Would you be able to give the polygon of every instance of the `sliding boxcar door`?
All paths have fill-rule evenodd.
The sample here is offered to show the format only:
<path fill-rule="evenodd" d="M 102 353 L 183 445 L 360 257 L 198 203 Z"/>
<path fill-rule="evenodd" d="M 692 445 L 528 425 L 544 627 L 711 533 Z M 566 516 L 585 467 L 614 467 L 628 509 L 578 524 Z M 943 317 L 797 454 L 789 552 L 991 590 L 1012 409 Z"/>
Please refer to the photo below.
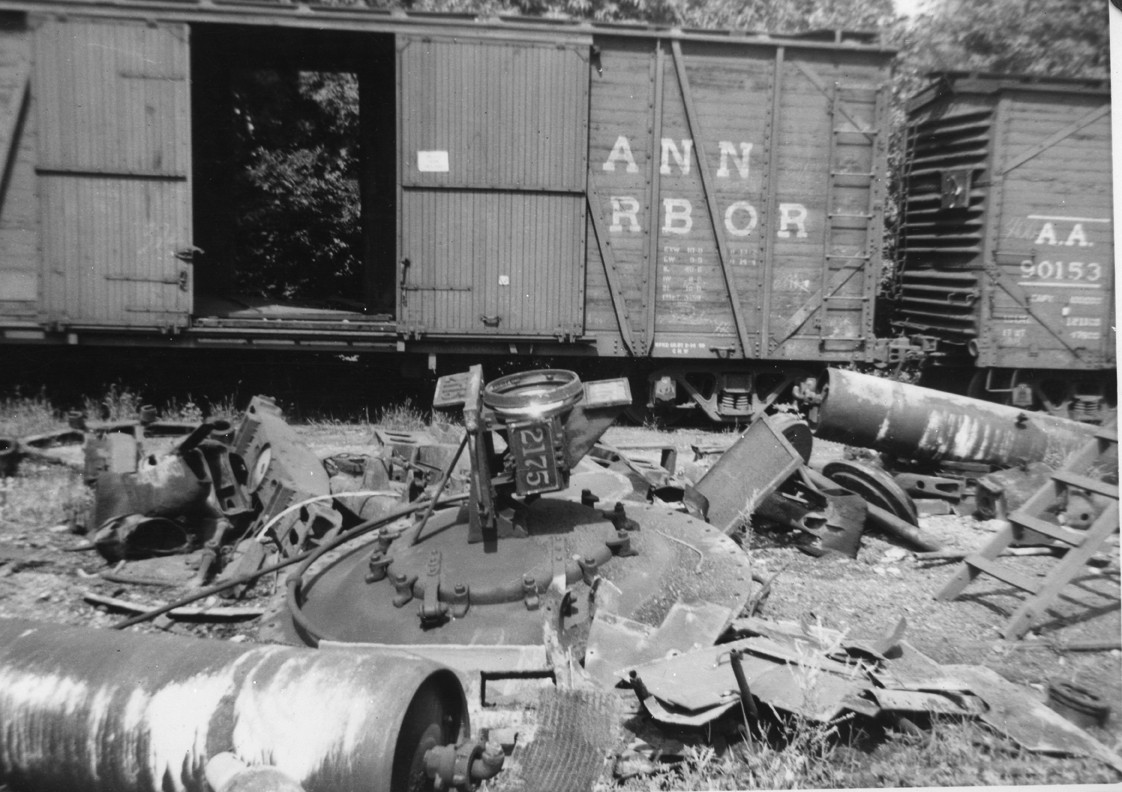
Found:
<path fill-rule="evenodd" d="M 404 332 L 531 336 L 580 334 L 583 326 L 583 256 L 585 232 L 588 104 L 588 43 L 538 44 L 401 37 L 398 43 L 400 143 L 400 248 L 402 259 L 398 315 Z"/>
<path fill-rule="evenodd" d="M 34 37 L 34 95 L 40 132 L 38 162 L 44 267 L 44 308 L 48 319 L 61 325 L 166 329 L 185 326 L 191 305 L 191 276 L 187 250 L 191 241 L 188 35 L 186 25 L 74 20 L 41 20 Z"/>

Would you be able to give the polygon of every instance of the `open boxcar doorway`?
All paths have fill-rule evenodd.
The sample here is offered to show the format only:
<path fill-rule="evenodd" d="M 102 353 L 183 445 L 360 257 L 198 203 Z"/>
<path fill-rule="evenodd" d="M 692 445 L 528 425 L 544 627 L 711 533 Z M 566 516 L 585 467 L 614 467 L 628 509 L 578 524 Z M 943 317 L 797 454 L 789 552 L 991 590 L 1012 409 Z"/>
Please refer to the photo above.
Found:
<path fill-rule="evenodd" d="M 394 40 L 392 35 L 198 25 L 192 28 L 192 90 L 194 157 L 195 316 L 242 320 L 336 321 L 353 319 L 392 322 L 395 308 L 396 177 Z"/>

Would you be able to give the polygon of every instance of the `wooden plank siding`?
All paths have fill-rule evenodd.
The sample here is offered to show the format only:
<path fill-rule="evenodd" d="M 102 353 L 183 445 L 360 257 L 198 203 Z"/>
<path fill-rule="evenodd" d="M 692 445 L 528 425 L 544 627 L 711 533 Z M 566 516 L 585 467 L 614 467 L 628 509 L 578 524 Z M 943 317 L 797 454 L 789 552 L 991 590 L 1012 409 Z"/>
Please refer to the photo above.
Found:
<path fill-rule="evenodd" d="M 175 257 L 176 252 L 191 245 L 188 33 L 185 25 L 150 26 L 145 23 L 39 19 L 34 40 L 36 118 L 39 127 L 37 165 L 43 252 L 44 312 L 46 321 L 59 325 L 166 329 L 186 326 L 191 305 L 189 265 Z"/>
<path fill-rule="evenodd" d="M 826 236 L 827 184 L 830 177 L 831 91 L 834 82 L 864 90 L 860 100 L 845 105 L 852 120 L 839 121 L 839 127 L 868 130 L 876 144 L 840 149 L 833 168 L 884 176 L 883 113 L 875 97 L 886 76 L 885 60 L 867 56 L 825 58 L 791 47 L 780 60 L 775 47 L 683 42 L 686 86 L 680 85 L 667 41 L 663 41 L 661 95 L 654 95 L 659 42 L 598 37 L 601 70 L 592 70 L 588 176 L 599 199 L 599 211 L 634 330 L 643 327 L 643 314 L 655 311 L 652 352 L 655 357 L 739 357 L 805 359 L 853 357 L 853 352 L 830 354 L 821 338 L 836 335 L 872 341 L 871 300 L 879 272 L 882 207 L 878 201 L 866 228 Z M 596 236 L 588 232 L 587 324 L 603 353 L 621 354 L 617 318 Z M 834 297 L 855 297 L 856 309 L 808 305 L 822 288 L 828 249 L 867 256 L 859 273 L 837 282 Z M 714 226 L 700 169 L 706 169 L 720 232 L 724 234 L 727 260 L 750 348 L 740 350 Z M 838 192 L 839 206 L 869 211 L 871 180 Z M 790 338 L 780 338 L 783 322 L 803 310 L 807 313 Z M 648 280 L 657 277 L 657 295 L 653 304 L 644 297 Z M 697 119 L 687 119 L 683 90 L 689 90 Z M 655 261 L 650 260 L 647 234 L 657 236 Z M 661 103 L 661 128 L 653 128 L 656 107 Z M 657 183 L 657 196 L 651 201 L 651 181 Z"/>
<path fill-rule="evenodd" d="M 1111 168 L 1111 114 L 1101 112 L 1109 97 L 1009 91 L 998 119 L 998 132 L 1002 137 L 1001 155 L 996 168 L 1001 175 L 1000 204 L 994 205 L 990 253 L 1007 280 L 1021 290 L 991 286 L 981 321 L 986 339 L 980 361 L 984 365 L 1031 368 L 1095 368 L 1113 366 L 1115 361 L 1113 215 Z M 1057 135 L 1062 138 L 1040 151 L 1041 144 Z M 1031 317 L 1020 301 L 1028 298 Z M 1080 119 L 1091 118 L 1091 122 L 1079 127 Z"/>
<path fill-rule="evenodd" d="M 588 42 L 552 46 L 404 37 L 399 39 L 400 197 L 400 250 L 404 260 L 399 297 L 399 325 L 405 333 L 576 337 L 583 332 L 583 259 L 587 160 Z"/>
<path fill-rule="evenodd" d="M 0 180 L 0 316 L 27 321 L 36 320 L 39 309 L 39 222 L 36 179 L 34 169 L 36 150 L 36 123 L 30 108 L 31 50 L 31 34 L 23 20 L 6 16 L 0 19 L 0 150 L 4 159 Z"/>

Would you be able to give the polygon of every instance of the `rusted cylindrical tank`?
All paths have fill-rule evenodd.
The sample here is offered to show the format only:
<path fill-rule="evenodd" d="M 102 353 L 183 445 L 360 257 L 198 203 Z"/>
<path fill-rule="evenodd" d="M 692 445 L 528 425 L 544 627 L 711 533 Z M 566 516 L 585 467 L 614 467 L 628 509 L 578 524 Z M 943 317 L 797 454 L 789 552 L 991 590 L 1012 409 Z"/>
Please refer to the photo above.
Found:
<path fill-rule="evenodd" d="M 15 791 L 48 790 L 184 792 L 208 790 L 205 774 L 208 759 L 227 750 L 249 765 L 271 765 L 303 785 L 306 792 L 393 792 L 427 788 L 423 757 L 430 747 L 453 743 L 469 730 L 463 689 L 453 671 L 404 652 L 345 649 L 314 650 L 272 645 L 251 645 L 95 630 L 0 618 L 0 782 Z"/>
<path fill-rule="evenodd" d="M 1043 414 L 959 396 L 850 371 L 830 368 L 818 384 L 819 403 L 809 416 L 816 438 L 869 448 L 903 458 L 927 461 L 971 461 L 1006 466 L 1038 461 L 1057 466 L 1071 453 L 1085 443 L 1097 427 Z"/>

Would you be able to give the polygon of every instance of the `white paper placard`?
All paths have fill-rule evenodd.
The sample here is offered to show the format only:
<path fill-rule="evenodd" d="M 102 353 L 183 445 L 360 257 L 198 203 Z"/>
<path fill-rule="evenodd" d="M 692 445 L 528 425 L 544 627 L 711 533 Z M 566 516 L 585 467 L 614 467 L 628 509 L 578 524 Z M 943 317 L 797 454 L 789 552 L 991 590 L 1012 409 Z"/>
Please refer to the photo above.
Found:
<path fill-rule="evenodd" d="M 417 167 L 420 172 L 430 172 L 445 173 L 449 171 L 449 160 L 447 151 L 433 150 L 435 151 L 417 151 Z"/>

